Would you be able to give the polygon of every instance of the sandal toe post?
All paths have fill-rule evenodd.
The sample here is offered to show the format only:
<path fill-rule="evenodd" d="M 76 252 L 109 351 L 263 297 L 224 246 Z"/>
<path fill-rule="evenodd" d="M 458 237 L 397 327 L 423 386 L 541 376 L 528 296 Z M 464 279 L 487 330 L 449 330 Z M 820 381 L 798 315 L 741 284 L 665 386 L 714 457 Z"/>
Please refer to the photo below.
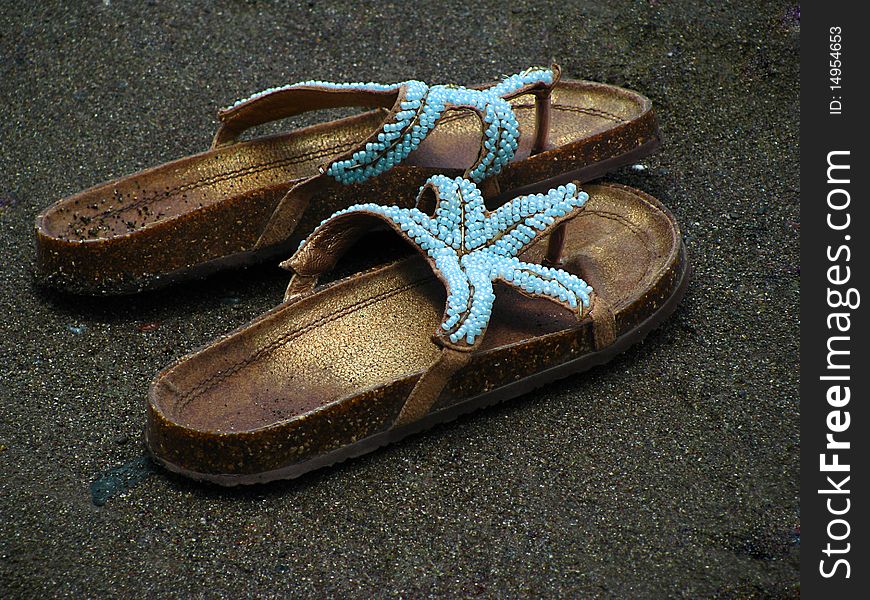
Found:
<path fill-rule="evenodd" d="M 162 371 L 150 387 L 146 436 L 151 454 L 171 471 L 224 485 L 248 484 L 292 477 L 362 454 L 458 415 L 510 398 L 604 362 L 642 338 L 674 310 L 687 285 L 689 271 L 679 227 L 669 211 L 648 194 L 621 185 L 586 185 L 584 194 L 569 184 L 548 194 L 518 198 L 494 211 L 486 211 L 473 183 L 445 177 L 429 180 L 412 210 L 368 204 L 346 209 L 320 225 L 287 263 L 294 273 L 285 303 Z M 331 268 L 356 237 L 374 225 L 391 227 L 419 250 L 418 255 L 319 287 L 316 278 Z"/>
<path fill-rule="evenodd" d="M 96 186 L 62 199 L 36 217 L 37 280 L 49 286 L 80 294 L 129 294 L 287 254 L 325 218 L 363 198 L 412 198 L 420 186 L 433 174 L 463 175 L 480 184 L 494 203 L 573 180 L 587 181 L 657 150 L 660 136 L 651 102 L 640 94 L 609 85 L 562 78 L 558 67 L 528 69 L 496 83 L 468 87 L 431 85 L 412 80 L 393 85 L 336 83 L 312 81 L 265 90 L 218 112 L 220 124 L 211 149 Z M 271 136 L 243 140 L 246 129 L 323 108 L 360 107 L 367 112 Z"/>

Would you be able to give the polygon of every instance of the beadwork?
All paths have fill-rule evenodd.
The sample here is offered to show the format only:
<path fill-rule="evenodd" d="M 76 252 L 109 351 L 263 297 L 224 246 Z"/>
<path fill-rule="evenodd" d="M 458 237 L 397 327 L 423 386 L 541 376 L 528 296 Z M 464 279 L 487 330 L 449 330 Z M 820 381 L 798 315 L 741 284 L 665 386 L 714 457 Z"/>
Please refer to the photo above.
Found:
<path fill-rule="evenodd" d="M 303 88 L 317 88 L 374 91 L 398 90 L 401 98 L 400 109 L 382 127 L 373 140 L 347 158 L 336 160 L 327 167 L 326 173 L 343 184 L 359 183 L 380 174 L 400 163 L 420 145 L 446 110 L 458 108 L 472 108 L 481 116 L 484 132 L 482 151 L 476 163 L 466 171 L 465 176 L 477 182 L 497 173 L 512 159 L 518 146 L 519 126 L 510 104 L 504 97 L 530 85 L 539 84 L 552 85 L 555 73 L 549 68 L 532 68 L 504 78 L 500 83 L 481 91 L 458 86 L 442 85 L 429 86 L 421 81 L 413 80 L 391 85 L 372 83 L 337 83 L 313 80 L 265 90 L 234 104 L 231 108 L 273 92 Z"/>
<path fill-rule="evenodd" d="M 563 270 L 520 261 L 517 257 L 544 229 L 577 215 L 589 197 L 573 184 L 558 187 L 546 193 L 518 197 L 492 212 L 486 211 L 481 193 L 473 182 L 461 177 L 454 179 L 436 174 L 421 188 L 418 205 L 427 191 L 435 192 L 437 203 L 432 217 L 418 208 L 408 209 L 371 203 L 355 205 L 337 212 L 322 223 L 315 232 L 335 218 L 351 213 L 373 214 L 385 220 L 431 258 L 448 291 L 447 307 L 440 330 L 452 342 L 474 345 L 488 325 L 495 296 L 492 284 L 496 279 L 517 288 L 527 295 L 549 299 L 578 312 L 589 307 L 592 288 L 578 277 Z"/>

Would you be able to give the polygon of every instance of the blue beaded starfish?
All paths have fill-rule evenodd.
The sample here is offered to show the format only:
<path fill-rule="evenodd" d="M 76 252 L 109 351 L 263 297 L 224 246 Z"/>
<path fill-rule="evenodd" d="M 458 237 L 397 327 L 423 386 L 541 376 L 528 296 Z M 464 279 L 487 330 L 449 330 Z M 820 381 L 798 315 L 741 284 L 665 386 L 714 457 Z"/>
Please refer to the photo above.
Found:
<path fill-rule="evenodd" d="M 578 312 L 589 307 L 592 288 L 578 277 L 563 270 L 520 261 L 518 257 L 540 233 L 576 215 L 584 206 L 589 196 L 572 184 L 558 187 L 546 193 L 518 197 L 492 212 L 486 211 L 481 193 L 473 182 L 461 177 L 453 179 L 440 174 L 430 178 L 421 189 L 416 205 L 422 206 L 427 193 L 435 192 L 436 205 L 431 215 L 418 208 L 402 208 L 371 203 L 355 205 L 337 212 L 322 223 L 315 232 L 332 220 L 342 215 L 358 213 L 374 215 L 384 220 L 412 242 L 434 262 L 436 272 L 445 284 L 448 292 L 447 305 L 439 333 L 455 344 L 473 345 L 482 335 L 488 325 L 494 300 L 493 282 L 500 281 L 512 286 L 527 295 L 548 299 Z"/>
<path fill-rule="evenodd" d="M 379 175 L 405 160 L 420 144 L 434 128 L 445 111 L 451 108 L 468 107 L 478 112 L 482 121 L 484 138 L 480 155 L 466 173 L 467 177 L 478 182 L 501 171 L 502 167 L 512 159 L 518 146 L 519 125 L 510 104 L 505 98 L 529 86 L 552 84 L 556 75 L 551 68 L 533 67 L 505 78 L 499 83 L 481 91 L 453 85 L 428 85 L 422 81 L 410 80 L 398 84 L 360 83 L 339 83 L 312 80 L 265 90 L 235 103 L 233 107 L 276 91 L 307 88 L 332 90 L 381 91 L 399 90 L 401 99 L 399 109 L 364 146 L 349 156 L 337 159 L 327 167 L 326 174 L 343 184 L 358 183 Z"/>

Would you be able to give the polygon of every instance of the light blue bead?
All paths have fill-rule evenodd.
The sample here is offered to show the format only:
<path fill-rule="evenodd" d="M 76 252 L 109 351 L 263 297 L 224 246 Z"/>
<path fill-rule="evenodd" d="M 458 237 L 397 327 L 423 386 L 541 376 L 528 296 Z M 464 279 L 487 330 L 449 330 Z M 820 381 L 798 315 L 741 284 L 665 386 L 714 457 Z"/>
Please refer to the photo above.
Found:
<path fill-rule="evenodd" d="M 418 147 L 435 125 L 447 106 L 468 106 L 480 110 L 487 125 L 483 147 L 484 151 L 476 164 L 467 169 L 468 177 L 477 182 L 497 173 L 511 160 L 518 146 L 519 126 L 510 104 L 502 96 L 518 92 L 524 87 L 552 83 L 554 75 L 551 69 L 531 68 L 521 73 L 507 77 L 498 85 L 482 90 L 473 90 L 457 86 L 428 86 L 423 82 L 410 80 L 400 84 L 352 83 L 338 83 L 311 81 L 265 90 L 246 99 L 238 101 L 235 106 L 272 92 L 296 88 L 318 88 L 372 91 L 397 91 L 403 96 L 399 106 L 401 110 L 393 116 L 393 121 L 384 125 L 376 138 L 382 145 L 367 145 L 364 151 L 355 152 L 350 158 L 334 162 L 325 170 L 328 175 L 345 184 L 361 182 L 378 175 L 400 163 Z"/>
<path fill-rule="evenodd" d="M 321 227 L 335 216 L 352 212 L 365 212 L 378 215 L 392 223 L 425 253 L 434 259 L 436 268 L 447 282 L 448 296 L 445 315 L 440 328 L 453 343 L 473 344 L 486 330 L 495 297 L 491 283 L 497 279 L 518 287 L 527 293 L 561 303 L 571 308 L 589 306 L 592 289 L 581 279 L 567 272 L 521 261 L 517 256 L 533 241 L 541 228 L 535 226 L 549 219 L 550 224 L 558 221 L 551 214 L 557 205 L 564 215 L 572 215 L 584 205 L 589 196 L 571 184 L 552 190 L 548 193 L 517 198 L 491 213 L 487 213 L 480 193 L 473 182 L 460 178 L 452 179 L 442 175 L 435 175 L 420 189 L 431 188 L 437 192 L 438 202 L 432 218 L 416 208 L 407 209 L 370 203 L 356 205 L 340 211 L 322 223 Z"/>

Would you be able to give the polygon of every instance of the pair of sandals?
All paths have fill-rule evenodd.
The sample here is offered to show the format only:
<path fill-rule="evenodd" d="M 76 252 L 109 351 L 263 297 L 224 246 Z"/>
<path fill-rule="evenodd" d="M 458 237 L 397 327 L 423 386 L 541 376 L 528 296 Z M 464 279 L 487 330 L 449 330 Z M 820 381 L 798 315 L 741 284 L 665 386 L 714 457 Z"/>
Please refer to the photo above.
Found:
<path fill-rule="evenodd" d="M 657 200 L 638 190 L 616 184 L 578 185 L 654 152 L 661 142 L 651 102 L 639 94 L 609 85 L 564 79 L 557 66 L 532 68 L 497 82 L 467 88 L 410 81 L 398 84 L 304 82 L 263 91 L 219 112 L 220 125 L 210 150 L 95 187 L 55 203 L 37 217 L 37 277 L 48 285 L 81 294 L 129 294 L 229 268 L 293 254 L 282 265 L 292 273 L 283 304 L 163 370 L 150 385 L 145 440 L 155 459 L 173 472 L 226 486 L 290 478 L 359 455 L 466 412 L 526 393 L 534 388 L 604 362 L 642 338 L 674 310 L 688 283 L 688 265 L 679 228 L 672 214 Z M 365 233 L 388 228 L 406 240 L 418 253 L 326 285 L 317 283 Z M 241 141 L 248 128 L 317 109 L 364 106 L 368 112 L 273 136 Z"/>

